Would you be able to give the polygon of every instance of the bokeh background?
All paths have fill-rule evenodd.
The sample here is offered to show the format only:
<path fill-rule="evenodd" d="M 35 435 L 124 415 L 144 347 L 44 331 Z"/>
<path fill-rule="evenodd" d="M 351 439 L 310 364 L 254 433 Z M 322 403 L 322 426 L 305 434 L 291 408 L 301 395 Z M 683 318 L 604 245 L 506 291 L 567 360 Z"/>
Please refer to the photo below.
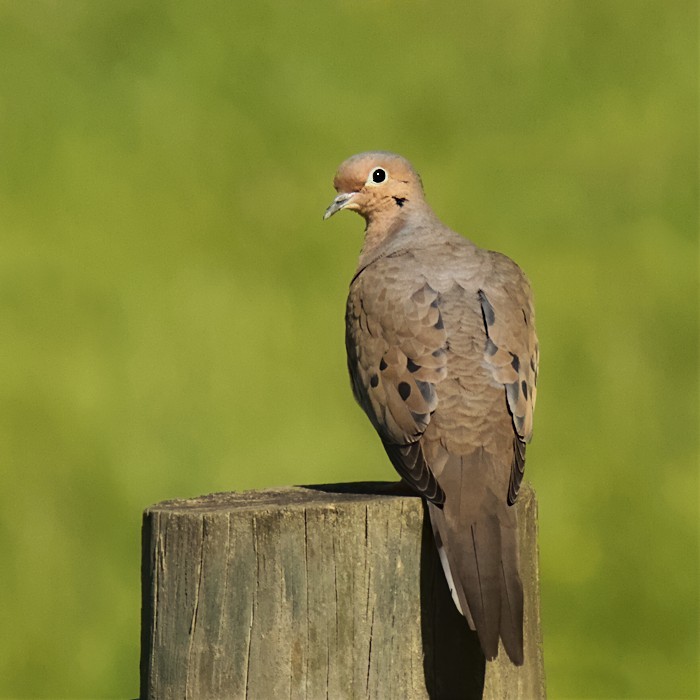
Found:
<path fill-rule="evenodd" d="M 443 220 L 480 244 L 507 252 L 527 271 L 535 288 L 542 353 L 536 432 L 526 471 L 540 499 L 542 606 L 548 686 L 551 698 L 689 698 L 698 696 L 698 7 L 693 0 L 550 0 L 444 3 L 411 0 L 208 3 L 81 0 L 0 1 L 0 697 L 134 697 L 138 694 L 140 523 L 142 508 L 162 499 L 283 484 L 394 478 L 371 426 L 352 401 L 343 356 L 343 303 L 361 241 L 362 221 L 349 213 L 322 223 L 336 166 L 351 153 L 380 147 L 407 155 L 422 174 L 429 199 Z"/>

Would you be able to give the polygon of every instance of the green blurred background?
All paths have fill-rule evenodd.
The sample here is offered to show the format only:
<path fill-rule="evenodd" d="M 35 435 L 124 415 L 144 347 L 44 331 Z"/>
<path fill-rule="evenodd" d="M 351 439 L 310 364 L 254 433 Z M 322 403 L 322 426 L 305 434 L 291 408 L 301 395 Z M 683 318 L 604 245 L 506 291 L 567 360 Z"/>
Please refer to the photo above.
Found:
<path fill-rule="evenodd" d="M 133 697 L 138 693 L 140 522 L 142 508 L 162 499 L 283 484 L 395 478 L 369 423 L 352 401 L 345 368 L 343 315 L 346 290 L 361 242 L 362 220 L 350 214 L 322 223 L 337 165 L 353 152 L 378 148 L 398 151 L 412 160 L 423 176 L 429 200 L 444 221 L 480 244 L 507 252 L 529 272 L 536 294 L 542 356 L 536 429 L 527 470 L 540 499 L 542 610 L 550 697 L 687 698 L 698 696 L 698 7 L 690 0 L 548 0 L 438 4 L 412 0 L 282 2 L 0 1 L 0 442 L 3 467 L 0 494 L 0 697 Z"/>

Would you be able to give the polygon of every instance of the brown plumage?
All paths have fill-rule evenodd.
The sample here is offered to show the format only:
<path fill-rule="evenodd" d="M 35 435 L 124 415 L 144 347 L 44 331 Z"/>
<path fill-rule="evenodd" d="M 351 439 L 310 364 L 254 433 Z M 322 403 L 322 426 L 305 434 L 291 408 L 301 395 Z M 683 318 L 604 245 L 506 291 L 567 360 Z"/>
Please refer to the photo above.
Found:
<path fill-rule="evenodd" d="M 354 395 L 377 431 L 394 467 L 428 502 L 435 539 L 455 603 L 479 637 L 486 658 L 497 656 L 499 636 L 513 664 L 523 663 L 523 593 L 518 571 L 517 525 L 513 509 L 524 470 L 525 444 L 531 439 L 538 364 L 538 347 L 531 291 L 527 280 L 517 265 L 504 255 L 479 248 L 441 223 L 425 200 L 420 178 L 406 160 L 391 153 L 373 152 L 352 156 L 340 166 L 334 182 L 338 194 L 323 218 L 345 208 L 360 213 L 367 225 L 358 267 L 351 283 L 346 312 L 346 348 Z"/>

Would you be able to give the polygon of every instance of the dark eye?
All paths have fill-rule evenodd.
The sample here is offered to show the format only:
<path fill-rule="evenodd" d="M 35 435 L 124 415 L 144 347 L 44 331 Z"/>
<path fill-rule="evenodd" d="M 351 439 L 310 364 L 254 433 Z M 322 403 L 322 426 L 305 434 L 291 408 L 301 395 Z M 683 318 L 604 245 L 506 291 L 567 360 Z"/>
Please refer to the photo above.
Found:
<path fill-rule="evenodd" d="M 373 182 L 377 184 L 384 182 L 386 180 L 387 174 L 385 170 L 381 168 L 377 168 L 373 170 L 371 177 Z"/>

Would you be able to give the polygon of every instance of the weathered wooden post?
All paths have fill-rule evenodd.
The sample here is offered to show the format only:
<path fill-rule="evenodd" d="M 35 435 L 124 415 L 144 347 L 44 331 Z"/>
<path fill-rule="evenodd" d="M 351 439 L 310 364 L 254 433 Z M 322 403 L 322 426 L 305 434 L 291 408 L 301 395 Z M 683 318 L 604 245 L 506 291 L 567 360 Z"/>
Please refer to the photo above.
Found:
<path fill-rule="evenodd" d="M 145 511 L 143 529 L 141 699 L 210 698 L 274 700 L 278 698 L 446 699 L 457 698 L 544 698 L 545 690 L 539 618 L 537 547 L 537 507 L 533 491 L 525 486 L 516 505 L 520 526 L 522 574 L 525 591 L 525 665 L 513 668 L 502 649 L 496 662 L 485 665 L 477 640 L 453 605 L 437 557 L 423 503 L 417 496 L 386 494 L 386 485 L 369 483 L 282 489 L 220 494 L 156 504 Z"/>

